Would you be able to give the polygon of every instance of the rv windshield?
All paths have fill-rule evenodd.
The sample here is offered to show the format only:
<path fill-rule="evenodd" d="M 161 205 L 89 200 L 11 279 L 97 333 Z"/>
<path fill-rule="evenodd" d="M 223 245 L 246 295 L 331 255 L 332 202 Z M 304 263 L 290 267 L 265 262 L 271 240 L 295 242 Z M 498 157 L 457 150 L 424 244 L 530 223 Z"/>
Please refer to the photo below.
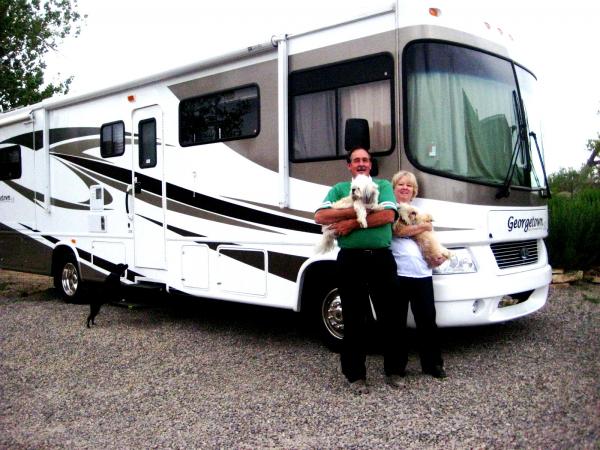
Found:
<path fill-rule="evenodd" d="M 522 103 L 532 131 L 535 126 L 540 146 L 539 123 L 539 112 L 535 107 L 534 97 L 535 79 L 531 74 L 508 61 L 476 50 L 438 42 L 419 42 L 408 47 L 404 55 L 407 146 L 409 158 L 418 166 L 423 169 L 486 184 L 503 185 L 513 161 L 514 167 L 510 185 L 536 189 L 543 187 L 544 179 L 541 170 L 542 163 L 536 147 L 528 131 L 519 134 L 519 118 L 524 119 L 519 109 Z M 515 93 L 519 92 L 514 66 L 520 83 L 522 102 L 515 101 Z"/>

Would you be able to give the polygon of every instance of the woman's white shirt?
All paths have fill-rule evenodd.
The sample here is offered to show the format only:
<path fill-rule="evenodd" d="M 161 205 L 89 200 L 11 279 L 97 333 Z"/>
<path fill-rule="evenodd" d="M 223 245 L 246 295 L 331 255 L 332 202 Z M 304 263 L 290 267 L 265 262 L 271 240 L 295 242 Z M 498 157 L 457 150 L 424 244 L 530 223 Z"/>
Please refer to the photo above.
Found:
<path fill-rule="evenodd" d="M 417 244 L 413 239 L 408 237 L 406 238 L 394 236 L 390 247 L 396 262 L 398 275 L 407 277 L 420 278 L 428 277 L 432 276 L 432 269 L 428 267 Z"/>

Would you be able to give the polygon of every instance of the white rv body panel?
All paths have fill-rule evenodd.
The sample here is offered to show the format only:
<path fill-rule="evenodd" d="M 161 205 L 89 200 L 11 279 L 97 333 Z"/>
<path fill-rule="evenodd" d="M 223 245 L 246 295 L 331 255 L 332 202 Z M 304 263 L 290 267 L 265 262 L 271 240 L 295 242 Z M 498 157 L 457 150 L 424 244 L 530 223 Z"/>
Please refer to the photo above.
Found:
<path fill-rule="evenodd" d="M 401 168 L 415 171 L 428 189 L 417 204 L 434 215 L 436 228 L 447 247 L 467 249 L 473 257 L 477 272 L 433 277 L 439 326 L 483 324 L 520 317 L 544 306 L 551 273 L 542 239 L 547 235 L 547 209 L 534 192 L 517 192 L 510 201 L 495 201 L 494 188 L 422 170 L 408 158 L 403 126 L 406 116 L 403 52 L 412 42 L 423 40 L 440 41 L 476 48 L 508 61 L 510 51 L 495 40 L 451 28 L 440 19 L 391 9 L 314 31 L 281 37 L 285 52 L 268 43 L 98 91 L 62 97 L 0 115 L 0 152 L 18 148 L 22 173 L 19 178 L 0 180 L 0 266 L 52 275 L 61 259 L 73 254 L 84 280 L 100 280 L 117 263 L 128 263 L 128 283 L 158 283 L 170 291 L 201 297 L 298 310 L 332 281 L 334 254 L 316 255 L 313 249 L 321 236 L 312 216 L 333 183 L 348 176 L 342 156 L 302 160 L 283 144 L 295 145 L 293 129 L 303 124 L 286 121 L 296 98 L 322 92 L 307 83 L 303 87 L 291 77 L 339 65 L 390 59 L 389 69 L 368 79 L 340 84 L 340 91 L 358 85 L 377 91 L 381 79 L 389 83 L 390 123 L 384 126 L 390 149 L 380 152 L 381 175 L 388 178 Z M 224 92 L 235 97 L 235 89 L 257 90 L 258 126 L 249 136 L 220 138 L 210 141 L 184 142 L 181 109 L 186 101 Z M 490 245 L 524 240 L 537 242 L 537 257 L 526 265 L 499 269 Z M 531 291 L 529 300 L 498 308 L 504 297 Z M 152 133 L 150 157 L 142 142 L 140 127 L 148 125 Z M 289 70 L 288 86 L 279 86 L 278 71 Z M 330 84 L 328 76 L 315 77 L 317 83 Z M 525 220 L 534 217 L 535 225 L 525 230 Z M 102 154 L 102 142 L 109 142 L 108 156 Z M 113 138 L 123 128 L 124 142 Z M 197 120 L 215 120 L 210 112 Z M 342 78 L 352 71 L 340 70 Z M 290 103 L 280 101 L 283 94 Z"/>

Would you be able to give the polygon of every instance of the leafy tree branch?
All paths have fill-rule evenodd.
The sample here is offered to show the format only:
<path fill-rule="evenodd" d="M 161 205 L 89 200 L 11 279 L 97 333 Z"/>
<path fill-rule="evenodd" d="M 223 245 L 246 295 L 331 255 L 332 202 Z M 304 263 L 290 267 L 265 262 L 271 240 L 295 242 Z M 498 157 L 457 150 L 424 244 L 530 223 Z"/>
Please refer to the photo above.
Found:
<path fill-rule="evenodd" d="M 57 84 L 51 83 L 44 86 L 45 54 L 49 51 L 56 51 L 60 43 L 69 35 L 78 36 L 84 19 L 77 10 L 78 4 L 77 0 L 0 0 L 0 111 L 38 102 L 55 94 L 64 94 L 68 92 L 72 76 Z"/>

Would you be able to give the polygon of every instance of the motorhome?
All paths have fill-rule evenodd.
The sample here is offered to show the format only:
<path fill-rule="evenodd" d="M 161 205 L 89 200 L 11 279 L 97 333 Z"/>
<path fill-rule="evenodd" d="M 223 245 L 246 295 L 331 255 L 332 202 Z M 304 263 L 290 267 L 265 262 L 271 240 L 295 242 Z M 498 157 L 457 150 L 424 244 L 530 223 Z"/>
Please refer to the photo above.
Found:
<path fill-rule="evenodd" d="M 343 337 L 343 317 L 333 273 L 337 251 L 318 255 L 314 249 L 322 234 L 312 217 L 331 185 L 349 176 L 344 159 L 344 125 L 349 117 L 368 120 L 371 149 L 381 177 L 390 178 L 398 169 L 412 170 L 420 181 L 419 207 L 433 214 L 440 238 L 454 256 L 435 271 L 434 284 L 438 323 L 440 327 L 488 324 L 523 317 L 544 306 L 552 273 L 543 240 L 548 228 L 547 197 L 536 76 L 512 53 L 508 34 L 486 22 L 461 24 L 437 8 L 404 8 L 400 2 L 392 7 L 307 32 L 273 37 L 263 44 L 101 90 L 53 98 L 0 115 L 0 268 L 50 275 L 65 298 L 80 297 L 82 284 L 101 279 L 118 263 L 129 264 L 125 282 L 133 285 L 158 286 L 172 293 L 307 312 L 331 346 Z"/>

